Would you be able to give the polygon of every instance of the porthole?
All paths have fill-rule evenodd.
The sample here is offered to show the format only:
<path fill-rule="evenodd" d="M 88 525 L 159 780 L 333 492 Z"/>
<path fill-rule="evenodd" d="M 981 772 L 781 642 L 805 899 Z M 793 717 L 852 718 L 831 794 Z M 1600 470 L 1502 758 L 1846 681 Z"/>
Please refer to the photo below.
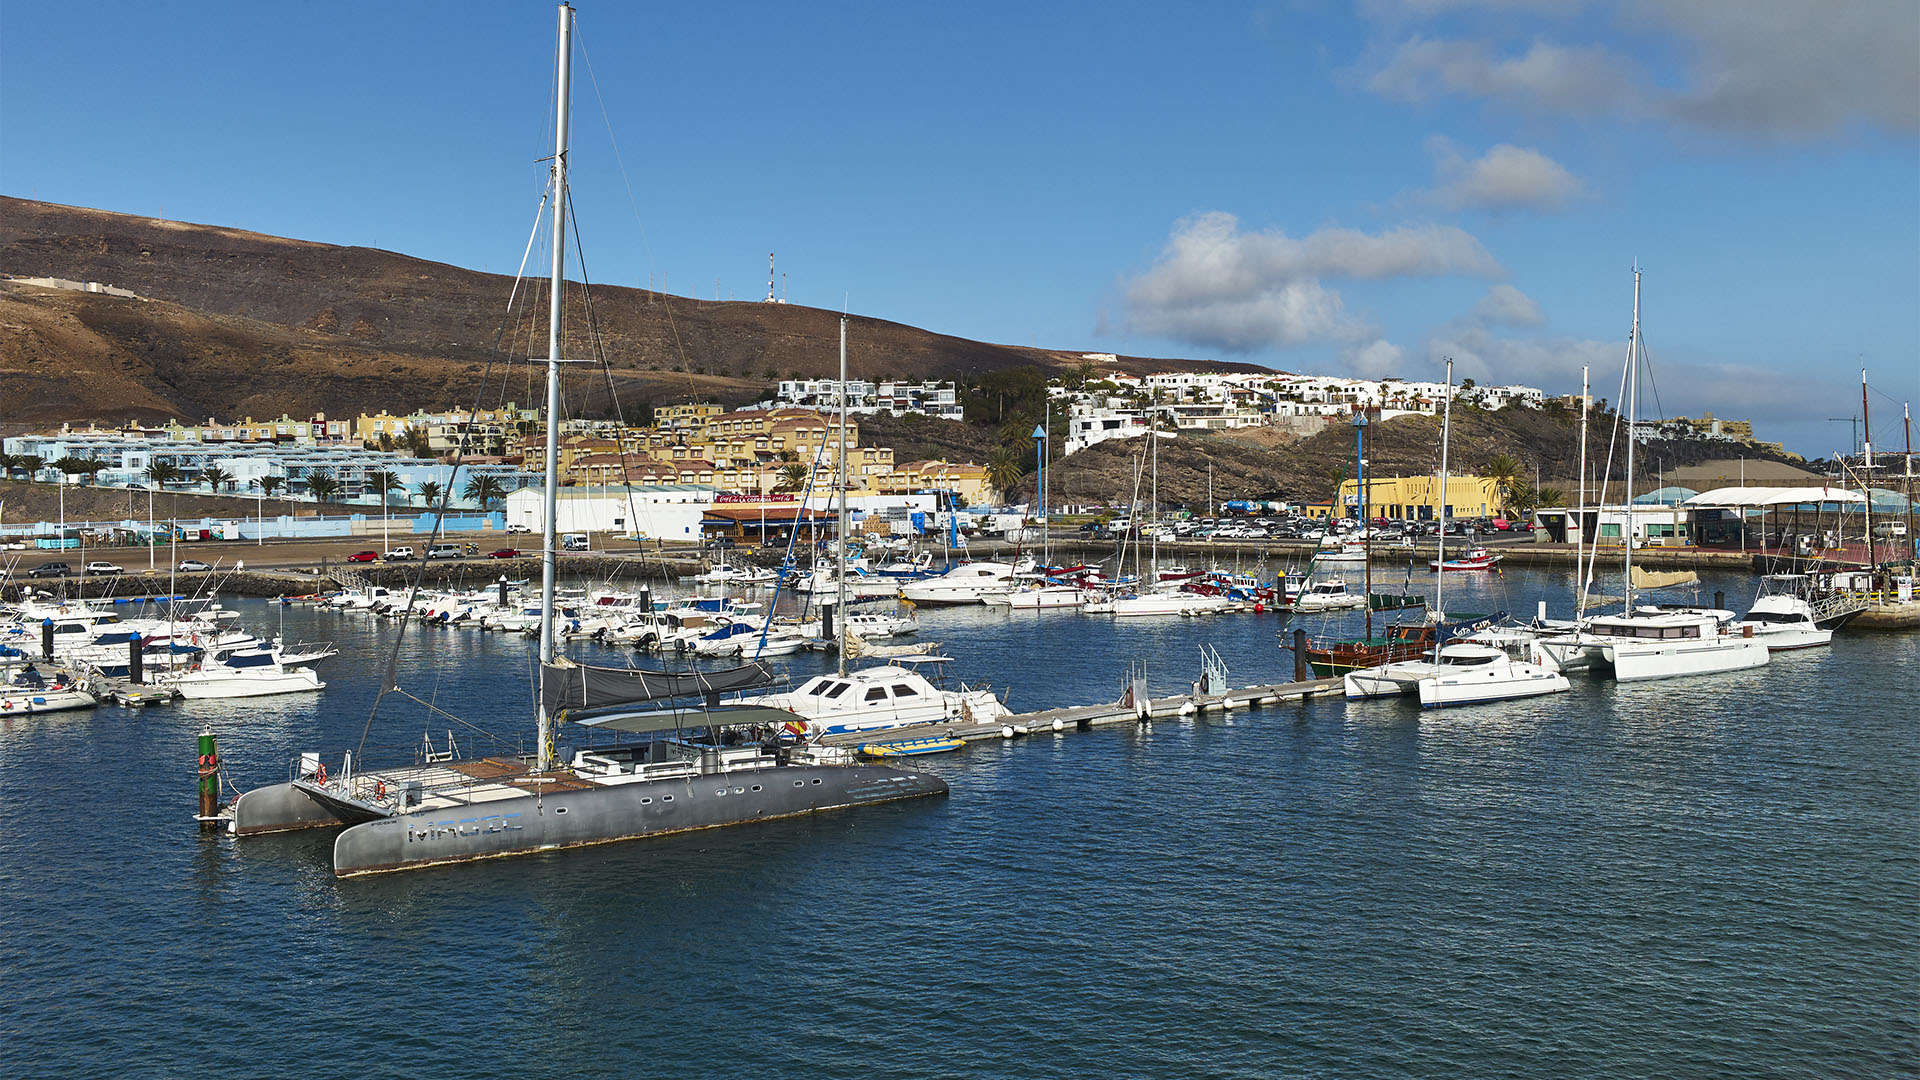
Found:
<path fill-rule="evenodd" d="M 811 782 L 815 785 L 819 785 L 823 781 L 819 778 L 813 778 Z"/>
<path fill-rule="evenodd" d="M 565 814 L 569 808 L 562 806 L 556 808 L 555 811 L 556 814 Z"/>
<path fill-rule="evenodd" d="M 727 794 L 727 790 L 724 787 L 715 791 L 716 796 L 724 796 Z"/>
<path fill-rule="evenodd" d="M 642 804 L 651 804 L 653 800 L 651 797 L 644 797 L 640 800 Z"/>
<path fill-rule="evenodd" d="M 805 786 L 802 780 L 798 780 L 793 781 L 793 786 L 797 788 Z"/>
<path fill-rule="evenodd" d="M 662 802 L 673 802 L 674 796 L 670 795 L 666 795 L 662 797 Z"/>
<path fill-rule="evenodd" d="M 752 785 L 751 790 L 755 792 L 759 792 L 762 791 L 762 786 L 757 784 L 756 785 Z"/>
<path fill-rule="evenodd" d="M 745 792 L 745 788 L 737 786 L 732 789 L 734 794 L 739 794 Z"/>

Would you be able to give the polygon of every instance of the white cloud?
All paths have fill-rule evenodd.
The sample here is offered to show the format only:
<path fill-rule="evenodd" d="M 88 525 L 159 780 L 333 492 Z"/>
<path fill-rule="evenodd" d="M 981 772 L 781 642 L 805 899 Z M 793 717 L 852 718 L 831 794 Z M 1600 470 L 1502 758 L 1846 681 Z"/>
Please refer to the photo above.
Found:
<path fill-rule="evenodd" d="M 1367 378 L 1399 377 L 1403 374 L 1406 350 L 1383 339 L 1376 339 L 1349 349 L 1343 357 L 1347 367 L 1354 375 Z"/>
<path fill-rule="evenodd" d="M 1566 48 L 1538 41 L 1523 55 L 1497 58 L 1489 46 L 1481 42 L 1414 39 L 1400 44 L 1386 63 L 1365 82 L 1369 90 L 1417 105 L 1451 93 L 1493 99 L 1520 108 L 1583 115 L 1597 115 L 1634 109 L 1637 97 L 1631 62 L 1601 47 Z"/>
<path fill-rule="evenodd" d="M 1496 210 L 1521 207 L 1544 211 L 1556 211 L 1583 193 L 1582 183 L 1561 165 L 1537 151 L 1500 143 L 1476 160 L 1466 161 L 1449 140 L 1437 137 L 1428 143 L 1436 158 L 1437 186 L 1424 198 L 1450 210 L 1480 208 Z"/>
<path fill-rule="evenodd" d="M 1482 324 L 1499 324 L 1520 327 L 1541 325 L 1545 321 L 1543 312 L 1537 302 L 1515 287 L 1504 283 L 1494 285 L 1476 305 L 1471 314 L 1472 319 Z"/>
<path fill-rule="evenodd" d="M 1238 351 L 1321 342 L 1351 344 L 1377 335 L 1363 320 L 1348 312 L 1339 293 L 1321 283 L 1323 277 L 1377 280 L 1402 277 L 1466 275 L 1497 278 L 1503 270 L 1474 236 L 1451 226 L 1408 226 L 1373 234 L 1338 228 L 1323 229 L 1299 239 L 1278 231 L 1243 233 L 1235 216 L 1215 211 L 1178 222 L 1156 265 L 1124 286 L 1128 323 L 1133 330 L 1190 344 Z"/>
<path fill-rule="evenodd" d="M 1455 363 L 1455 379 L 1472 378 L 1479 384 L 1526 384 L 1557 392 L 1573 392 L 1578 390 L 1582 364 L 1592 368 L 1595 397 L 1610 397 L 1604 388 L 1606 370 L 1617 370 L 1624 358 L 1624 344 L 1580 339 L 1510 339 L 1497 337 L 1484 326 L 1459 324 L 1438 329 L 1426 343 L 1427 361 L 1437 367 L 1450 357 Z"/>
<path fill-rule="evenodd" d="M 1831 134 L 1859 121 L 1902 132 L 1920 131 L 1920 5 L 1908 0 L 1765 0 L 1693 0 L 1684 4 L 1639 0 L 1633 8 L 1643 21 L 1694 44 L 1688 64 L 1690 85 L 1662 102 L 1669 116 L 1704 129 L 1793 142 Z"/>
<path fill-rule="evenodd" d="M 1479 98 L 1524 111 L 1557 115 L 1668 120 L 1688 129 L 1766 141 L 1802 142 L 1836 135 L 1859 123 L 1898 133 L 1920 132 L 1920 65 L 1915 58 L 1920 35 L 1920 5 L 1910 0 L 1717 0 L 1630 0 L 1592 5 L 1612 14 L 1622 37 L 1614 44 L 1562 44 L 1536 37 L 1519 42 L 1518 35 L 1562 14 L 1577 14 L 1571 5 L 1406 0 L 1398 5 L 1374 4 L 1367 10 L 1381 30 L 1399 37 L 1405 24 L 1495 27 L 1487 38 L 1410 35 L 1392 45 L 1364 82 L 1376 94 L 1416 104 L 1451 95 Z M 1650 71 L 1634 57 L 1674 55 L 1677 71 Z M 1472 20 L 1461 17 L 1467 7 L 1495 8 L 1499 18 Z"/>

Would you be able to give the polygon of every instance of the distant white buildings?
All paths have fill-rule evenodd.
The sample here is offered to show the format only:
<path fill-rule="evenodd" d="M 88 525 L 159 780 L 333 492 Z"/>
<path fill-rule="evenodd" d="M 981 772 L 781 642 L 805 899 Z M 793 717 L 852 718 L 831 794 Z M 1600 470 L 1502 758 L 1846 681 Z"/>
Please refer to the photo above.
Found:
<path fill-rule="evenodd" d="M 1207 431 L 1259 426 L 1299 417 L 1345 418 L 1358 409 L 1376 411 L 1382 420 L 1410 414 L 1437 414 L 1447 395 L 1445 384 L 1394 379 L 1371 380 L 1274 372 L 1169 372 L 1137 376 L 1093 373 L 1086 388 L 1075 392 L 1056 385 L 1050 393 L 1067 407 L 1070 430 L 1062 451 L 1067 455 L 1109 439 L 1134 437 L 1149 430 L 1149 415 L 1162 416 L 1162 430 Z M 1540 408 L 1544 400 L 1541 390 L 1518 386 L 1454 387 L 1454 401 L 1492 410 L 1511 407 Z"/>
<path fill-rule="evenodd" d="M 895 416 L 917 414 L 952 420 L 964 420 L 964 411 L 958 400 L 955 384 L 950 381 L 907 382 L 890 380 L 877 382 L 849 379 L 846 383 L 847 412 L 854 414 L 890 413 Z M 840 384 L 837 379 L 796 379 L 780 381 L 773 407 L 795 406 L 828 409 L 838 409 Z"/>

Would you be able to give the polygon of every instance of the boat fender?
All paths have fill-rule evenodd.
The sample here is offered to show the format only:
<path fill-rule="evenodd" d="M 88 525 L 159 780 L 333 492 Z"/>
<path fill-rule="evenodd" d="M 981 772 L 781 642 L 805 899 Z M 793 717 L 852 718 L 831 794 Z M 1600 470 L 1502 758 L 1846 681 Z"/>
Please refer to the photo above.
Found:
<path fill-rule="evenodd" d="M 1192 715 L 1199 711 L 1199 707 L 1190 700 L 1182 705 L 1179 711 L 1180 715 L 1185 716 Z"/>
<path fill-rule="evenodd" d="M 1052 729 L 1056 732 L 1060 732 L 1064 730 L 1064 722 L 1056 718 L 1052 723 Z"/>
<path fill-rule="evenodd" d="M 1012 726 L 1003 726 L 1001 729 L 1001 734 L 1003 738 L 1009 739 L 1014 738 L 1015 730 Z"/>

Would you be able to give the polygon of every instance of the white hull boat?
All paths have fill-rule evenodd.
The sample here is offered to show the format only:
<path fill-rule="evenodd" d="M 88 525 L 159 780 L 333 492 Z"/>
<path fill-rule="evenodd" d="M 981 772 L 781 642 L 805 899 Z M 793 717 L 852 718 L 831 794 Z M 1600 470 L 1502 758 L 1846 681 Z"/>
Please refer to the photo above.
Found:
<path fill-rule="evenodd" d="M 1007 591 L 1017 570 L 1015 566 L 1004 562 L 981 561 L 961 564 L 938 576 L 906 583 L 898 587 L 901 597 L 917 604 L 980 604 L 987 594 Z"/>
<path fill-rule="evenodd" d="M 802 720 L 808 740 L 830 735 L 861 733 L 944 722 L 991 723 L 1009 712 L 990 690 L 942 690 L 917 671 L 896 663 L 839 674 L 817 675 L 793 691 L 752 699 L 755 703 L 796 713 Z M 940 662 L 943 658 L 927 657 L 920 662 Z"/>
<path fill-rule="evenodd" d="M 1501 648 L 1462 640 L 1441 646 L 1436 658 L 1408 660 L 1350 672 L 1343 676 L 1343 688 L 1348 699 L 1417 695 L 1423 707 L 1445 707 L 1537 696 L 1570 690 L 1570 682 L 1549 664 L 1517 659 Z"/>

